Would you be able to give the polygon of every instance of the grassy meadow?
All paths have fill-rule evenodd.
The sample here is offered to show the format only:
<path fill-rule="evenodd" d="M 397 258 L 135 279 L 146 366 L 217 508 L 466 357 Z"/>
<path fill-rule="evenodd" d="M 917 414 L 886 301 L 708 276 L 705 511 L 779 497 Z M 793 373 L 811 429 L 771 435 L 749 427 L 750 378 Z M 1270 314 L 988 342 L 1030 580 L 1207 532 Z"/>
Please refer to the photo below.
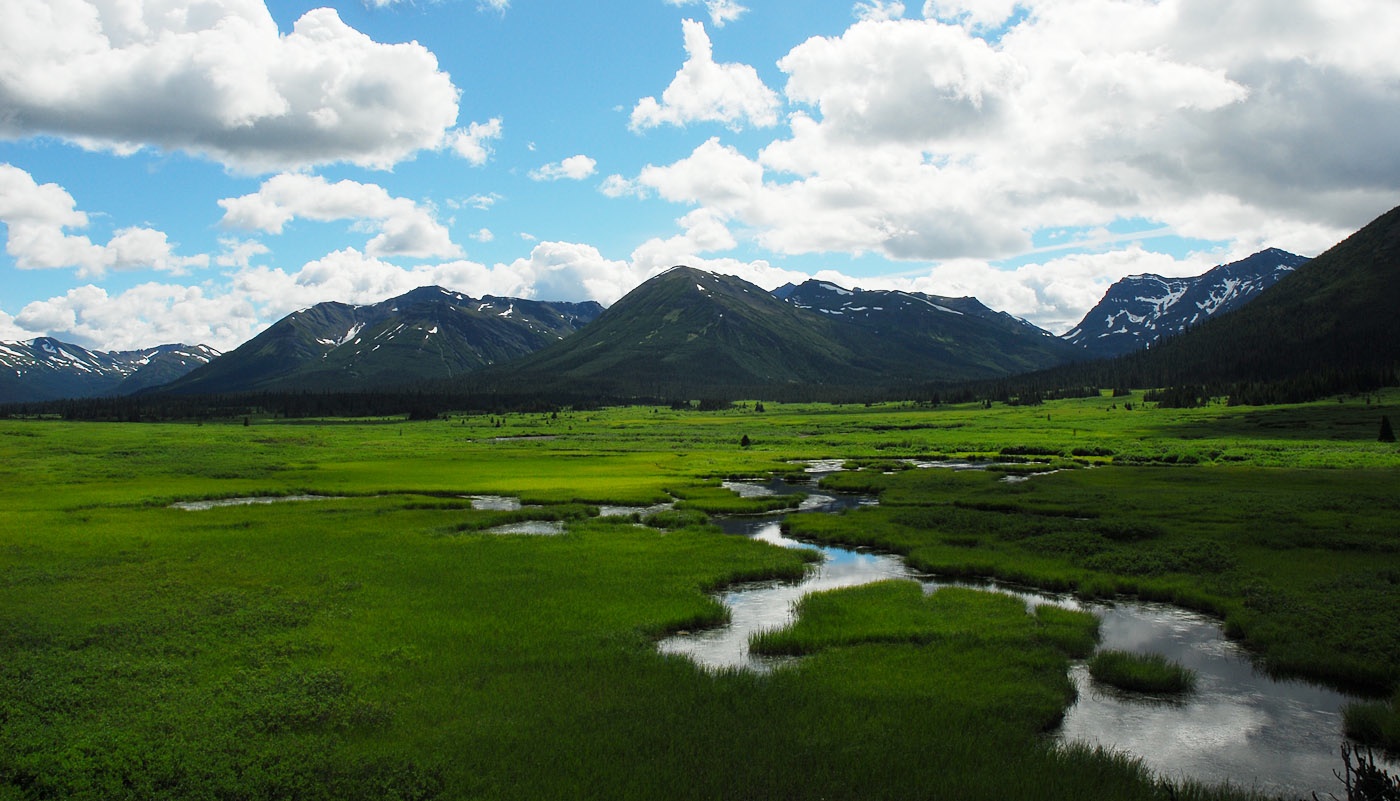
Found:
<path fill-rule="evenodd" d="M 766 511 L 773 499 L 739 499 L 718 481 L 801 470 L 793 460 L 848 459 L 831 486 L 879 493 L 881 505 L 836 516 L 794 516 L 789 526 L 799 538 L 885 547 L 931 573 L 1000 578 L 1097 597 L 1125 592 L 1217 613 L 1270 669 L 1392 698 L 1400 683 L 1400 448 L 1375 441 L 1382 414 L 1400 410 L 1400 391 L 1378 395 L 1288 407 L 1157 410 L 1137 397 L 1075 399 L 1032 407 L 779 405 L 702 413 L 643 407 L 543 414 L 463 415 L 435 421 L 261 419 L 181 424 L 77 424 L 46 420 L 0 420 L 0 799 L 623 798 L 1248 798 L 1248 791 L 1163 784 L 1125 757 L 1054 744 L 1046 737 L 1074 696 L 1067 667 L 1093 650 L 1094 620 L 1056 609 L 1029 615 L 1008 597 L 890 582 L 808 598 L 795 627 L 763 638 L 755 648 L 804 657 L 774 674 L 710 673 L 652 647 L 660 635 L 722 623 L 727 612 L 707 593 L 739 580 L 801 576 L 810 555 L 722 534 L 704 515 Z M 321 499 L 185 511 L 174 501 L 291 495 Z M 908 469 L 906 458 L 995 460 L 995 472 Z M 671 500 L 678 506 L 647 520 L 597 517 L 598 505 L 645 506 Z M 497 535 L 491 527 L 531 520 L 564 522 L 561 536 Z M 470 494 L 519 497 L 519 511 L 473 510 Z M 1390 700 L 1364 708 L 1377 731 L 1396 729 Z"/>

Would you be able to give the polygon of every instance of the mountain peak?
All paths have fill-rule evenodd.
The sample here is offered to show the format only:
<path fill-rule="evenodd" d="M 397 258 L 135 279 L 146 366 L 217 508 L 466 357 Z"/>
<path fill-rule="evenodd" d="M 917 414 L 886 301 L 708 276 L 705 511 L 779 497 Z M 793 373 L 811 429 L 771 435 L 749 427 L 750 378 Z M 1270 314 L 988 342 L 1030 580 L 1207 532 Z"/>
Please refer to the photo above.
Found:
<path fill-rule="evenodd" d="M 1308 262 L 1307 258 L 1275 248 L 1268 248 L 1239 261 L 1220 265 L 1197 277 L 1168 277 L 1152 274 L 1130 275 L 1114 283 L 1076 327 L 1061 337 L 1097 357 L 1116 356 L 1153 345 L 1165 337 L 1175 336 L 1215 316 L 1240 308 L 1287 275 Z"/>
<path fill-rule="evenodd" d="M 217 350 L 201 345 L 170 344 L 127 351 L 94 351 L 47 336 L 25 341 L 0 343 L 0 402 L 34 402 L 48 400 L 131 394 L 146 387 L 171 381 L 208 362 L 218 355 Z"/>
<path fill-rule="evenodd" d="M 358 391 L 449 379 L 532 352 L 571 334 L 603 312 L 598 303 L 552 303 L 515 298 L 472 297 L 436 285 L 419 287 L 379 303 L 359 306 L 328 302 L 288 315 L 245 344 L 167 387 L 170 392 L 187 393 L 305 390 Z"/>

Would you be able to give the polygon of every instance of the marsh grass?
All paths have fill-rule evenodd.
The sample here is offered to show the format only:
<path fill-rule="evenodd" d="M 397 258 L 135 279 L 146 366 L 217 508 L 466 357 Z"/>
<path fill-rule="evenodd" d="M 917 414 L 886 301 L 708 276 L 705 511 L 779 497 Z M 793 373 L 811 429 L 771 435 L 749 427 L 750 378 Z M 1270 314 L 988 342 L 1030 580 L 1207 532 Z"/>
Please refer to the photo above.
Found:
<path fill-rule="evenodd" d="M 1088 662 L 1088 668 L 1091 676 L 1094 680 L 1124 691 L 1160 695 L 1182 695 L 1194 691 L 1197 680 L 1196 673 L 1158 654 L 1140 654 L 1115 650 L 1097 652 Z"/>
<path fill-rule="evenodd" d="M 1392 754 L 1400 754 L 1400 692 L 1393 697 L 1382 701 L 1362 701 L 1350 703 L 1343 708 L 1343 729 L 1347 737 L 1365 745 L 1380 748 Z"/>
<path fill-rule="evenodd" d="M 1343 689 L 1390 693 L 1400 678 L 1400 622 L 1400 564 L 1394 532 L 1400 518 L 1400 501 L 1393 492 L 1394 471 L 1362 469 L 1311 470 L 1220 465 L 1212 467 L 1137 467 L 1071 471 L 1036 477 L 1024 484 L 1004 485 L 980 471 L 913 470 L 890 476 L 833 474 L 822 486 L 840 489 L 857 485 L 879 494 L 881 505 L 836 516 L 799 516 L 789 522 L 793 537 L 822 543 L 875 547 L 901 554 L 917 570 L 950 577 L 992 578 L 1096 598 L 1128 596 L 1177 604 L 1223 618 L 1228 635 L 1244 641 L 1272 674 L 1321 680 Z"/>
<path fill-rule="evenodd" d="M 1092 621 L 965 590 L 928 597 L 902 584 L 812 602 L 782 645 L 809 656 L 774 675 L 706 671 L 653 650 L 657 636 L 722 622 L 726 609 L 707 593 L 740 579 L 799 576 L 811 557 L 700 526 L 706 503 L 733 498 L 712 477 L 792 471 L 790 460 L 837 456 L 878 462 L 938 454 L 993 457 L 1005 447 L 1096 448 L 1124 457 L 1176 453 L 1200 465 L 1076 470 L 1006 486 L 985 475 L 909 469 L 836 474 L 828 483 L 881 495 L 882 507 L 839 516 L 793 516 L 796 534 L 900 550 L 917 566 L 1083 591 L 1153 593 L 1216 609 L 1266 660 L 1312 676 L 1333 669 L 1393 691 L 1396 637 L 1395 450 L 1373 442 L 1375 407 L 1352 401 L 1275 410 L 1126 410 L 1106 396 L 1025 409 L 879 404 L 869 407 L 766 404 L 766 412 L 679 413 L 652 408 L 478 416 L 415 423 L 237 420 L 196 425 L 76 425 L 55 421 L 0 421 L 0 798 L 396 798 L 834 798 L 1252 798 L 1227 788 L 1166 787 L 1131 759 L 1091 749 L 1051 747 L 1043 736 L 1072 696 L 1065 665 L 1091 639 Z M 570 523 L 566 537 L 474 536 L 513 514 L 472 510 L 455 495 L 508 494 Z M 163 506 L 169 499 L 297 494 L 339 495 L 338 500 L 187 512 Z M 1148 546 L 1179 570 L 1218 564 L 1219 572 L 1112 572 L 1084 560 Z M 590 506 L 657 504 L 676 492 L 698 506 L 652 517 L 658 528 L 593 517 Z M 1214 542 L 1231 561 L 1185 559 L 1195 542 Z M 742 420 L 756 447 L 735 448 L 734 425 Z M 1091 521 L 1054 511 L 1107 509 Z"/>
<path fill-rule="evenodd" d="M 810 654 L 836 647 L 873 643 L 924 645 L 939 642 L 957 642 L 963 647 L 991 644 L 998 653 L 1008 647 L 1038 648 L 1048 646 L 1066 656 L 1079 656 L 1097 641 L 1099 621 L 1093 614 L 1043 606 L 1029 614 L 1024 601 L 1009 595 L 975 589 L 947 587 L 926 595 L 917 581 L 894 580 L 804 596 L 795 606 L 796 623 L 787 629 L 756 633 L 749 644 L 754 653 L 789 656 Z"/>

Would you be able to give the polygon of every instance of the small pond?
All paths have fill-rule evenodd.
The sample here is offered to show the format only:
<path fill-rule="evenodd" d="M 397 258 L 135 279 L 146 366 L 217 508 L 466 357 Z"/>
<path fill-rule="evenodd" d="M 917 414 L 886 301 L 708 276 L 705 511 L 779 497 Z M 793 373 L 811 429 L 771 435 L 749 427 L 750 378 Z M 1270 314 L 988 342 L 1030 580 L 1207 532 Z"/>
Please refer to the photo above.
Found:
<path fill-rule="evenodd" d="M 486 495 L 461 496 L 470 499 L 472 510 L 499 511 L 519 511 L 522 507 L 522 503 L 518 498 L 505 496 Z"/>
<path fill-rule="evenodd" d="M 513 535 L 553 536 L 563 534 L 565 530 L 565 523 L 558 521 L 525 521 L 517 523 L 507 524 L 486 529 L 482 532 L 488 534 Z"/>
<path fill-rule="evenodd" d="M 266 496 L 229 498 L 171 503 L 169 507 L 190 511 L 202 511 L 215 508 L 248 505 L 257 505 L 290 502 L 301 502 L 327 500 L 335 499 L 333 496 L 305 495 L 291 495 L 287 496 Z"/>
<path fill-rule="evenodd" d="M 1092 682 L 1082 661 L 1070 669 L 1079 694 L 1055 736 L 1063 741 L 1096 744 L 1140 757 L 1150 768 L 1171 779 L 1234 784 L 1295 798 L 1343 791 L 1331 771 L 1340 768 L 1341 709 L 1351 698 L 1331 690 L 1298 681 L 1277 681 L 1256 671 L 1242 648 L 1224 637 L 1217 620 L 1155 602 L 1090 603 L 1063 596 L 992 585 L 992 589 L 1021 597 L 1030 605 L 1051 604 L 1090 611 L 1102 618 L 1101 648 L 1160 653 L 1198 672 L 1197 692 L 1178 702 L 1121 693 Z M 920 579 L 927 593 L 952 583 L 914 574 L 896 555 L 803 544 L 781 534 L 782 515 L 716 519 L 725 531 L 787 547 L 817 548 L 825 558 L 799 583 L 766 582 L 735 585 L 716 596 L 731 610 L 732 623 L 724 627 L 672 636 L 657 643 L 661 652 L 685 655 L 704 667 L 769 671 L 791 660 L 750 655 L 748 644 L 750 634 L 791 624 L 793 603 L 807 593 L 895 578 Z M 837 512 L 876 502 L 873 498 L 837 494 L 772 480 L 725 484 L 744 495 L 811 493 L 801 506 L 804 511 Z"/>

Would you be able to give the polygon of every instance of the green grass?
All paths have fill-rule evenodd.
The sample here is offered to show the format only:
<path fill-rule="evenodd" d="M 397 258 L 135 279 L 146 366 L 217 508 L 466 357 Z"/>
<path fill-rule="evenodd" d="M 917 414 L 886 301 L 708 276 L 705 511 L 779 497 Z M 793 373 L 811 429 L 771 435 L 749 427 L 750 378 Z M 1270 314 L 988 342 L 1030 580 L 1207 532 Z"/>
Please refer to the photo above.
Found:
<path fill-rule="evenodd" d="M 1400 680 L 1400 602 L 1400 500 L 1392 491 L 1399 473 L 1391 467 L 1310 469 L 1232 465 L 1123 467 L 1068 471 L 1009 485 L 986 473 L 912 469 L 895 475 L 841 474 L 830 477 L 826 486 L 880 493 L 881 505 L 838 516 L 796 518 L 790 525 L 792 536 L 822 542 L 877 547 L 900 553 L 917 569 L 946 576 L 989 577 L 1097 598 L 1125 594 L 1184 606 L 1224 617 L 1228 633 L 1245 641 L 1272 671 L 1370 692 L 1389 692 Z"/>
<path fill-rule="evenodd" d="M 1392 754 L 1400 753 L 1400 692 L 1390 699 L 1381 701 L 1353 702 L 1342 709 L 1344 729 L 1347 736 L 1365 745 L 1380 748 Z"/>
<path fill-rule="evenodd" d="M 703 523 L 703 510 L 759 511 L 774 500 L 741 501 L 715 486 L 722 477 L 798 471 L 793 459 L 851 458 L 871 469 L 832 477 L 833 485 L 881 493 L 881 508 L 793 521 L 794 534 L 898 550 L 918 567 L 1097 594 L 1129 591 L 1217 612 L 1272 667 L 1337 682 L 1359 676 L 1383 691 L 1395 691 L 1400 591 L 1393 490 L 1400 453 L 1374 442 L 1368 419 L 1400 401 L 1397 394 L 1271 410 L 1123 410 L 1122 399 L 1089 399 L 1029 408 L 780 405 L 707 414 L 648 408 L 400 421 L 81 425 L 52 421 L 0 421 L 0 799 L 61 798 L 911 798 L 1245 798 L 1235 790 L 1163 785 L 1132 760 L 1089 748 L 1053 748 L 1042 735 L 1069 702 L 1066 662 L 1093 650 L 1094 622 L 1074 613 L 959 589 L 925 596 L 907 582 L 836 593 L 806 601 L 796 625 L 763 646 L 807 656 L 773 675 L 707 671 L 654 650 L 657 636 L 722 622 L 726 610 L 706 592 L 740 579 L 800 576 L 811 554 L 731 537 Z M 992 476 L 900 468 L 902 458 L 990 457 L 1015 446 L 1051 449 L 1097 466 L 1005 485 Z M 191 512 L 168 508 L 173 500 L 309 493 L 333 499 Z M 684 504 L 647 522 L 594 517 L 598 504 L 647 505 L 675 498 Z M 499 537 L 484 529 L 521 519 L 563 520 L 566 533 L 553 537 Z M 537 507 L 506 513 L 470 509 L 467 494 L 511 495 Z M 738 423 L 756 444 L 737 446 Z"/>
<path fill-rule="evenodd" d="M 1196 673 L 1158 654 L 1140 654 L 1115 650 L 1097 652 L 1088 662 L 1089 675 L 1096 681 L 1124 691 L 1164 695 L 1182 695 L 1194 691 L 1197 680 Z"/>

